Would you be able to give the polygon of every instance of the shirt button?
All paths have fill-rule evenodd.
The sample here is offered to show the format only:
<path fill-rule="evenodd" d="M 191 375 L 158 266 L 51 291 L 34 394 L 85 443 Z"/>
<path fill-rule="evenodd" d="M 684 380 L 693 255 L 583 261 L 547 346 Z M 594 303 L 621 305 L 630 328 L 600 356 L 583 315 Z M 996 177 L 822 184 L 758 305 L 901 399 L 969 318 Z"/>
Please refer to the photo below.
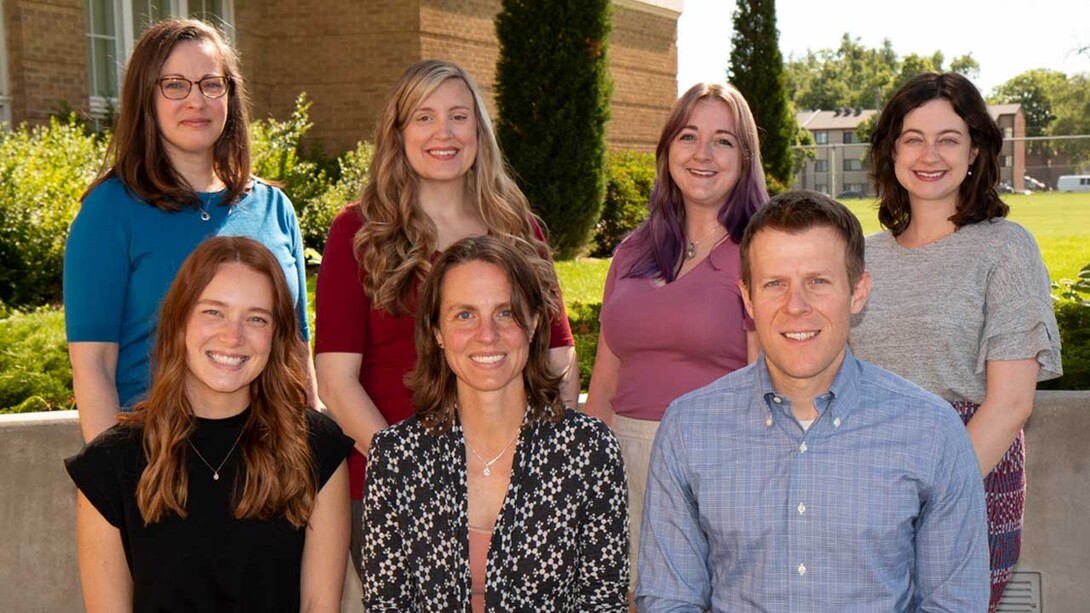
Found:
<path fill-rule="evenodd" d="M 805 565 L 800 563 L 797 570 L 800 576 L 805 575 L 805 574 L 807 570 L 805 566 Z"/>
<path fill-rule="evenodd" d="M 799 514 L 801 515 L 805 513 L 806 509 L 805 505 L 804 504 L 800 502 L 797 508 Z"/>
<path fill-rule="evenodd" d="M 766 418 L 765 423 L 767 427 L 772 427 L 773 423 L 773 419 L 771 415 L 770 415 Z"/>
<path fill-rule="evenodd" d="M 778 396 L 773 396 L 772 401 L 777 404 L 781 404 L 782 403 L 782 399 Z"/>
<path fill-rule="evenodd" d="M 808 448 L 805 442 L 804 442 L 800 445 L 799 449 L 800 453 L 805 453 L 808 449 Z"/>
<path fill-rule="evenodd" d="M 833 420 L 833 424 L 835 428 L 839 428 L 841 424 L 841 421 L 839 417 L 838 417 Z"/>

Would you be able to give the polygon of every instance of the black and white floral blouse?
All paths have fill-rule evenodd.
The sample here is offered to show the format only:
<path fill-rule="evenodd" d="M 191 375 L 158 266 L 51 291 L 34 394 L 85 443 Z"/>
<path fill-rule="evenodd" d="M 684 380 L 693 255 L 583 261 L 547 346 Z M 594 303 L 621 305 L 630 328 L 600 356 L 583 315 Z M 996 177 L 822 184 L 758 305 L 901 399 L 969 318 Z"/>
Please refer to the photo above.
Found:
<path fill-rule="evenodd" d="M 486 570 L 486 609 L 490 611 L 626 611 L 629 582 L 627 486 L 618 444 L 610 430 L 599 420 L 568 409 L 559 423 L 531 419 L 524 425 L 515 451 L 510 484 L 493 532 Z M 462 429 L 457 422 L 444 436 L 429 435 L 415 417 L 379 432 L 372 441 L 364 495 L 363 598 L 366 611 L 470 612 L 471 602 L 467 503 L 466 454 Z"/>

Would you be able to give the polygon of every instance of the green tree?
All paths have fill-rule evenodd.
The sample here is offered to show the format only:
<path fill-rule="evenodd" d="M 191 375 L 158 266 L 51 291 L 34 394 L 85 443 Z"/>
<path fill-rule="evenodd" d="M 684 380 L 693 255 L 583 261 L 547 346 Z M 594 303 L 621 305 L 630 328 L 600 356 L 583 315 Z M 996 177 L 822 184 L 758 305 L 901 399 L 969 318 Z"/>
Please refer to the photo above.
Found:
<path fill-rule="evenodd" d="M 611 88 L 607 64 L 607 51 L 611 20 L 610 0 L 504 0 L 495 23 L 500 52 L 496 73 L 497 133 L 518 181 L 534 209 L 545 220 L 556 256 L 565 260 L 581 253 L 589 241 L 604 200 L 606 159 L 605 125 L 608 119 Z"/>
<path fill-rule="evenodd" d="M 779 49 L 774 0 L 739 0 L 734 16 L 734 29 L 728 79 L 750 103 L 760 134 L 762 158 L 765 174 L 786 186 L 792 182 L 793 164 L 791 145 L 795 142 L 798 129 L 793 107 L 788 100 L 782 55 Z"/>
<path fill-rule="evenodd" d="M 1058 71 L 1046 69 L 1032 69 L 1016 76 L 995 88 L 989 98 L 990 103 L 1020 103 L 1026 122 L 1026 136 L 1042 136 L 1048 134 L 1051 125 L 1056 118 L 1053 109 L 1053 101 L 1067 85 L 1066 75 Z"/>

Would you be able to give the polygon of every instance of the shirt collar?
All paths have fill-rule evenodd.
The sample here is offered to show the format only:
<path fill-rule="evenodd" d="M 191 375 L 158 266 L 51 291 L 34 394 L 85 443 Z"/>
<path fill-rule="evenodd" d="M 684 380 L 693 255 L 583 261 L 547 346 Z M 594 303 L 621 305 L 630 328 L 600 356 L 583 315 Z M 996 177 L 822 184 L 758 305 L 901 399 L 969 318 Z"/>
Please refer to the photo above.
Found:
<path fill-rule="evenodd" d="M 827 410 L 831 411 L 830 420 L 836 422 L 834 427 L 839 428 L 840 423 L 847 418 L 859 403 L 859 386 L 861 382 L 861 363 L 854 356 L 850 348 L 846 346 L 843 361 L 828 391 L 815 398 L 815 407 L 821 416 Z M 776 392 L 772 384 L 765 356 L 762 351 L 755 365 L 759 396 L 764 399 L 764 404 L 773 414 L 778 412 L 782 417 L 789 406 L 789 402 Z M 773 410 L 777 408 L 781 411 Z"/>

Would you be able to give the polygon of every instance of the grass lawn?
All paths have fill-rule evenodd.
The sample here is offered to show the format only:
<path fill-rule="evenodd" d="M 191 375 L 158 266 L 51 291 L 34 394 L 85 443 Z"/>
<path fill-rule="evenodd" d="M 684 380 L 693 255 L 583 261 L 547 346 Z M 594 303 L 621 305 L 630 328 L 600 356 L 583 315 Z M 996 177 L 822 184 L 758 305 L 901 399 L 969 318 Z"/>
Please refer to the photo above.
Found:
<path fill-rule="evenodd" d="M 1040 193 L 1031 195 L 1006 195 L 1004 199 L 1011 207 L 1010 219 L 1026 227 L 1036 237 L 1052 279 L 1074 278 L 1080 269 L 1090 263 L 1090 194 L 1074 194 Z M 609 259 L 585 258 L 573 261 L 557 262 L 556 266 L 566 302 L 600 302 Z M 871 234 L 880 230 L 874 201 L 868 200 L 847 200 L 843 202 L 860 218 L 865 234 Z"/>

